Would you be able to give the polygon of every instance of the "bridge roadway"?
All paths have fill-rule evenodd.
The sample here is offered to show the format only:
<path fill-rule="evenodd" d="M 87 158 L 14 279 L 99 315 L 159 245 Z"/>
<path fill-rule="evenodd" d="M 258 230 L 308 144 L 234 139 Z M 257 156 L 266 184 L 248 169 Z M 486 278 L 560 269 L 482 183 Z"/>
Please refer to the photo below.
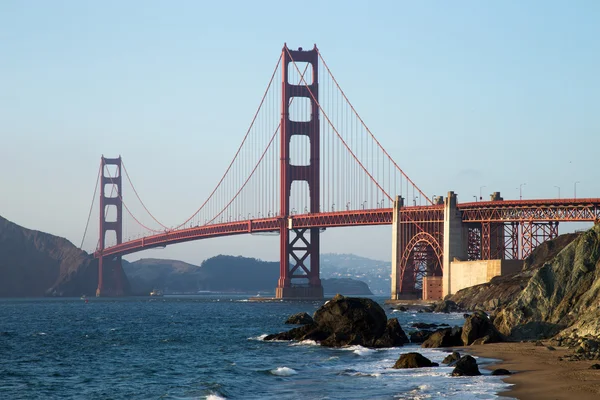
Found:
<path fill-rule="evenodd" d="M 206 225 L 171 231 L 136 239 L 103 249 L 102 256 L 120 256 L 148 249 L 195 240 L 252 233 L 278 231 L 283 223 L 294 229 L 322 228 L 379 225 L 391 225 L 393 217 L 393 208 L 381 208 L 376 209 L 294 215 L 288 218 L 276 217 L 246 220 Z M 600 198 L 520 200 L 484 201 L 457 204 L 460 211 L 464 222 L 600 222 Z M 430 206 L 408 206 L 401 208 L 402 219 L 414 222 L 442 222 L 444 205 L 432 205 Z M 94 257 L 100 257 L 100 252 L 96 251 Z"/>

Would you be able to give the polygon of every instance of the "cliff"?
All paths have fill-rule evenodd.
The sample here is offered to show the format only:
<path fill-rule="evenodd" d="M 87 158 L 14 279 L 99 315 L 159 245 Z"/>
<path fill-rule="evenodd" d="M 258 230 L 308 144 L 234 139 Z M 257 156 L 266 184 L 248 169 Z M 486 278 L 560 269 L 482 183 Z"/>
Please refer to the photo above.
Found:
<path fill-rule="evenodd" d="M 490 310 L 508 304 L 516 299 L 516 298 L 527 286 L 531 278 L 535 273 L 539 269 L 548 261 L 553 259 L 557 254 L 578 237 L 579 234 L 574 233 L 561 235 L 552 240 L 543 243 L 535 249 L 530 256 L 525 259 L 523 268 L 520 272 L 492 278 L 490 282 L 463 289 L 447 298 L 453 301 L 462 309 L 469 310 L 485 309 Z"/>
<path fill-rule="evenodd" d="M 97 284 L 97 262 L 89 255 L 76 247 L 66 239 L 45 233 L 25 228 L 0 217 L 0 297 L 34 297 L 47 295 L 78 296 L 83 294 L 94 295 Z"/>
<path fill-rule="evenodd" d="M 575 332 L 579 335 L 600 336 L 600 224 L 581 234 L 561 250 L 558 254 L 535 271 L 525 287 L 512 301 L 497 313 L 494 323 L 502 333 L 518 338 L 526 338 L 540 336 L 551 336 L 566 328 L 562 335 Z"/>

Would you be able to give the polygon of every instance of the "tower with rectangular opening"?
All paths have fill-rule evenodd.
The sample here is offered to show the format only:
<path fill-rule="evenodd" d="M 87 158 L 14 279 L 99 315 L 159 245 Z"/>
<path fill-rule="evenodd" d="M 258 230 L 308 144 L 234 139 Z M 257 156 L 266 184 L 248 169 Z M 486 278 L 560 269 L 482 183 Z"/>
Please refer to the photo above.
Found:
<path fill-rule="evenodd" d="M 122 228 L 123 224 L 122 213 L 122 190 L 121 157 L 115 158 L 106 158 L 102 155 L 101 159 L 100 218 L 100 225 L 99 230 L 100 236 L 98 250 L 99 254 L 98 261 L 98 284 L 96 296 L 119 296 L 123 295 L 123 274 L 121 256 L 117 256 L 103 257 L 102 253 L 106 245 L 106 238 L 107 232 L 114 232 L 117 245 L 122 243 Z M 109 210 L 112 208 L 110 215 L 111 217 L 109 220 Z"/>
<path fill-rule="evenodd" d="M 280 202 L 281 206 L 280 217 L 280 276 L 276 290 L 276 298 L 323 298 L 319 267 L 319 228 L 295 229 L 293 223 L 293 218 L 290 214 L 290 197 L 292 182 L 297 181 L 304 181 L 308 184 L 310 213 L 319 213 L 320 183 L 320 134 L 318 96 L 318 54 L 316 46 L 310 51 L 289 50 L 285 44 L 282 53 L 282 86 L 280 164 Z M 306 136 L 308 140 L 298 140 L 293 142 L 302 142 L 309 146 L 310 160 L 308 165 L 293 165 L 290 161 L 290 147 L 294 135 Z M 290 117 L 290 104 L 295 100 L 310 105 L 310 118 L 300 119 Z M 291 71 L 296 71 L 300 77 L 303 73 L 305 78 L 290 82 Z M 301 71 L 295 63 L 308 63 L 308 73 Z"/>

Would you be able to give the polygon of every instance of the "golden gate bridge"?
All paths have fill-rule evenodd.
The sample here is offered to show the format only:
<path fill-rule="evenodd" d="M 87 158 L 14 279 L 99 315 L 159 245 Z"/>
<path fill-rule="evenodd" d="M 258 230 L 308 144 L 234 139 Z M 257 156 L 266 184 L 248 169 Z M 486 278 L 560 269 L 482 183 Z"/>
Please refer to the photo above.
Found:
<path fill-rule="evenodd" d="M 374 225 L 393 225 L 392 298 L 420 296 L 423 276 L 441 276 L 450 259 L 459 255 L 469 260 L 524 259 L 539 244 L 557 236 L 559 221 L 600 221 L 600 199 L 557 199 L 505 201 L 497 194 L 488 201 L 457 203 L 455 194 L 429 199 L 396 163 L 364 122 L 338 83 L 318 48 L 291 50 L 285 44 L 255 113 L 237 151 L 215 187 L 188 218 L 173 224 L 160 221 L 146 206 L 133 184 L 122 158 L 101 158 L 94 195 L 99 201 L 99 235 L 94 253 L 98 261 L 98 296 L 123 295 L 122 256 L 144 250 L 190 241 L 226 236 L 267 232 L 277 232 L 280 242 L 280 276 L 276 286 L 276 298 L 323 298 L 319 267 L 320 233 L 326 228 Z M 82 243 L 83 247 L 95 204 L 93 200 Z M 450 236 L 462 237 L 457 245 L 451 245 Z M 128 184 L 132 195 L 123 193 L 124 184 Z M 138 212 L 131 206 L 135 201 Z"/>

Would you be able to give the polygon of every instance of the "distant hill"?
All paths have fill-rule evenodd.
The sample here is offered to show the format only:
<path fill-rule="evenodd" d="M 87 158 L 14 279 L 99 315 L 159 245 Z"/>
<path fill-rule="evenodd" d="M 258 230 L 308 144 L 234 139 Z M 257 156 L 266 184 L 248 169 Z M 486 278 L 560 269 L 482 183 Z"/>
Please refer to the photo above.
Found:
<path fill-rule="evenodd" d="M 97 261 L 87 253 L 79 249 L 66 239 L 38 231 L 25 228 L 0 217 L 0 297 L 35 297 L 47 295 L 69 296 L 94 295 L 97 287 Z"/>
<path fill-rule="evenodd" d="M 321 278 L 350 278 L 359 280 L 367 283 L 371 291 L 378 295 L 390 295 L 391 291 L 391 263 L 388 261 L 375 260 L 351 254 L 347 254 L 325 253 L 320 255 L 321 273 Z"/>
<path fill-rule="evenodd" d="M 133 293 L 140 294 L 147 294 L 153 289 L 160 289 L 168 293 L 194 293 L 201 291 L 254 293 L 259 292 L 274 292 L 279 276 L 279 262 L 267 262 L 252 258 L 219 255 L 206 260 L 199 266 L 194 265 L 174 260 L 150 259 L 143 259 L 130 263 L 124 262 L 123 266 L 132 288 Z M 350 279 L 323 279 L 323 286 L 326 293 L 340 293 L 350 295 L 368 295 L 372 294 L 367 285 L 363 282 Z"/>

